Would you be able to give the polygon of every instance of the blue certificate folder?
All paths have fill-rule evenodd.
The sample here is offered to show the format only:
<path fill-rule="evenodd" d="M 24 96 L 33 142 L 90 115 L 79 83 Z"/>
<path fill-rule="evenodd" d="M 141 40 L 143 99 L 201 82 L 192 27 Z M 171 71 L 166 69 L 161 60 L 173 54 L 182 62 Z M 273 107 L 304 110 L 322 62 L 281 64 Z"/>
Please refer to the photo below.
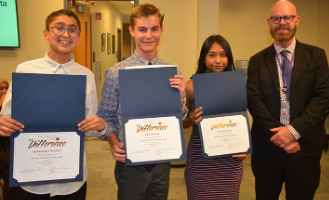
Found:
<path fill-rule="evenodd" d="M 181 110 L 180 95 L 178 89 L 170 87 L 169 79 L 177 75 L 177 67 L 155 67 L 154 68 L 128 69 L 119 70 L 120 95 L 122 118 L 122 123 L 124 134 L 124 145 L 126 153 L 129 149 L 126 143 L 125 124 L 131 119 L 137 119 L 150 118 L 174 116 L 178 119 L 182 119 Z M 159 160 L 148 162 L 133 162 L 126 157 L 125 164 L 126 166 L 156 163 L 161 163 L 186 160 L 186 153 L 182 120 L 179 120 L 181 139 L 182 154 L 179 159 L 163 160 Z"/>
<path fill-rule="evenodd" d="M 196 74 L 192 75 L 194 91 L 195 108 L 202 107 L 203 112 L 202 117 L 203 119 L 228 116 L 235 115 L 243 115 L 247 120 L 249 139 L 250 148 L 245 152 L 241 152 L 233 154 L 220 155 L 216 156 L 208 156 L 204 151 L 203 135 L 202 134 L 200 123 L 198 124 L 202 148 L 203 154 L 203 158 L 209 158 L 229 156 L 240 154 L 245 154 L 252 153 L 252 149 L 251 136 L 249 129 L 248 117 L 247 112 L 247 97 L 246 90 L 245 75 L 244 71 L 225 71 L 218 73 L 210 73 Z"/>
<path fill-rule="evenodd" d="M 25 127 L 23 132 L 16 132 L 11 135 L 10 176 L 9 187 L 43 184 L 82 181 L 83 179 L 83 163 L 84 141 L 84 133 L 78 130 L 77 124 L 85 118 L 86 75 L 69 75 L 47 74 L 19 73 L 12 73 L 12 118 L 22 123 Z M 48 180 L 25 182 L 19 182 L 13 178 L 14 155 L 15 149 L 20 147 L 14 145 L 14 138 L 22 134 L 30 132 L 76 132 L 80 137 L 79 174 L 74 178 L 66 179 Z"/>

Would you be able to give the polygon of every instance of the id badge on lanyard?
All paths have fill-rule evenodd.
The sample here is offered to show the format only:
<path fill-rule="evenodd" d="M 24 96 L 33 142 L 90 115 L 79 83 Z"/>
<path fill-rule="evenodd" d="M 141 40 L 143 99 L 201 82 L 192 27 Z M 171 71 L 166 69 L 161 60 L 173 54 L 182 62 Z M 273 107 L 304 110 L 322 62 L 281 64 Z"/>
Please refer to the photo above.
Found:
<path fill-rule="evenodd" d="M 280 118 L 285 119 L 289 119 L 290 117 L 290 107 L 289 102 L 281 102 L 281 105 Z"/>

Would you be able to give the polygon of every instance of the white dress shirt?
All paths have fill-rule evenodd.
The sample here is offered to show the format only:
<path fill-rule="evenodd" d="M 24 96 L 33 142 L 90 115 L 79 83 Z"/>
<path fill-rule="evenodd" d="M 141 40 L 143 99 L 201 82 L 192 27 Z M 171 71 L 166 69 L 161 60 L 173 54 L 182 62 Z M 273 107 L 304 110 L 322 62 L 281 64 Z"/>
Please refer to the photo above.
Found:
<path fill-rule="evenodd" d="M 51 74 L 57 74 L 80 75 L 86 75 L 87 79 L 86 88 L 86 93 L 85 116 L 87 118 L 97 114 L 98 108 L 98 103 L 94 76 L 92 72 L 88 69 L 80 65 L 74 61 L 73 55 L 71 55 L 71 60 L 64 64 L 59 64 L 53 60 L 49 57 L 47 52 L 45 57 L 39 59 L 28 61 L 18 65 L 16 72 L 21 73 L 28 73 Z M 84 150 L 83 173 L 83 181 L 79 182 L 49 184 L 31 186 L 27 186 L 21 187 L 25 190 L 31 193 L 38 194 L 45 194 L 49 193 L 53 196 L 58 195 L 65 195 L 73 193 L 80 189 L 86 181 L 87 179 L 86 153 Z M 11 117 L 12 87 L 10 83 L 3 105 L 1 112 L 1 116 Z M 106 128 L 107 129 L 106 123 L 104 130 L 100 132 L 94 131 L 90 131 L 84 134 L 87 137 L 96 137 L 100 136 L 105 133 Z"/>

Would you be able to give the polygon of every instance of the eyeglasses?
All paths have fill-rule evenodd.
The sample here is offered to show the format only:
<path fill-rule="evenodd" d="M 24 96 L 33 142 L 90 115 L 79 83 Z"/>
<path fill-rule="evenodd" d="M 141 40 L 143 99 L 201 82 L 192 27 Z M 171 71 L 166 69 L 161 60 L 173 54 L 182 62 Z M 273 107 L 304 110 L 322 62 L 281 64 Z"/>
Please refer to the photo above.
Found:
<path fill-rule="evenodd" d="M 270 17 L 271 21 L 272 19 L 272 23 L 277 24 L 278 24 L 282 21 L 280 20 L 283 19 L 285 23 L 289 24 L 290 23 L 293 21 L 296 16 L 294 15 L 289 15 L 285 16 L 282 17 L 276 16 Z"/>
<path fill-rule="evenodd" d="M 54 35 L 59 36 L 60 36 L 64 35 L 65 31 L 67 31 L 69 36 L 72 37 L 77 37 L 79 36 L 81 31 L 75 28 L 70 28 L 66 29 L 62 27 L 50 27 L 51 30 L 52 28 Z"/>
<path fill-rule="evenodd" d="M 6 89 L 7 91 L 9 87 L 10 86 L 0 86 L 0 90 Z"/>

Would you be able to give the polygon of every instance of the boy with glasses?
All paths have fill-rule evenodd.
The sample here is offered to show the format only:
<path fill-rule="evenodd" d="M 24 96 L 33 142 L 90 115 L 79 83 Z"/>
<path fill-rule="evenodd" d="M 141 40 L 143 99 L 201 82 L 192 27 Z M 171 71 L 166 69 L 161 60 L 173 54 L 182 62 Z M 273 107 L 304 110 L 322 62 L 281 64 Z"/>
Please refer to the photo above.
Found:
<path fill-rule="evenodd" d="M 82 132 L 91 131 L 98 135 L 105 133 L 107 126 L 104 121 L 96 116 L 98 104 L 94 76 L 90 70 L 74 62 L 72 52 L 79 42 L 80 37 L 80 22 L 77 16 L 71 10 L 63 9 L 54 12 L 49 15 L 46 20 L 46 29 L 43 33 L 45 41 L 49 43 L 49 50 L 43 58 L 25 62 L 18 66 L 16 72 L 23 73 L 59 74 L 80 75 L 84 75 L 87 77 L 86 90 L 86 119 L 81 122 L 77 125 Z M 53 200 L 57 199 L 64 200 L 81 200 L 85 199 L 86 193 L 86 181 L 87 177 L 86 156 L 84 151 L 83 181 L 79 182 L 52 184 L 46 184 L 42 185 L 21 187 L 16 190 L 16 197 L 20 200 L 26 200 L 31 199 L 35 200 L 42 199 Z M 9 136 L 16 131 L 23 131 L 24 125 L 11 118 L 11 102 L 12 94 L 11 87 L 9 87 L 0 118 L 0 136 Z"/>

